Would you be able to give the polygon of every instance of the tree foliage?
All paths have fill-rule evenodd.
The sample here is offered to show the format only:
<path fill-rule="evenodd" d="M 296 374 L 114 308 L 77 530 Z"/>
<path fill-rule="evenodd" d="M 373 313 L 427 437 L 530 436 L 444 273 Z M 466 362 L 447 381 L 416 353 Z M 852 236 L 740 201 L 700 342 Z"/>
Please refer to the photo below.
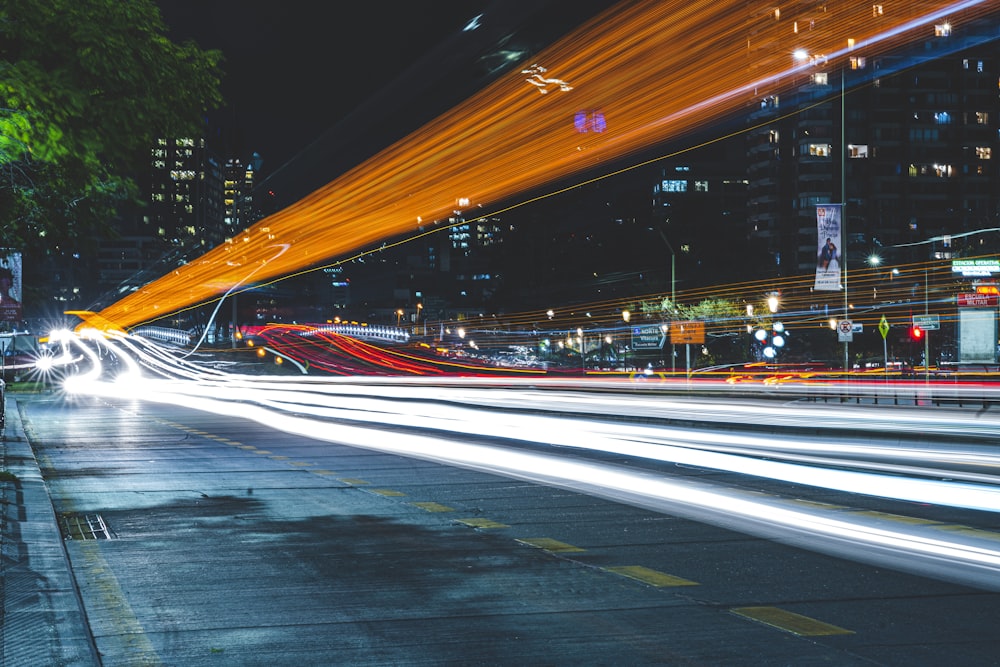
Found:
<path fill-rule="evenodd" d="M 135 197 L 134 172 L 156 136 L 181 136 L 198 130 L 203 113 L 220 105 L 221 53 L 202 50 L 192 42 L 177 44 L 169 40 L 158 9 L 151 0 L 6 0 L 0 7 L 0 247 L 27 249 L 79 243 L 98 234 L 122 202 Z"/>
<path fill-rule="evenodd" d="M 744 310 L 740 305 L 733 301 L 727 299 L 711 298 L 692 304 L 673 303 L 669 297 L 664 297 L 659 300 L 646 300 L 638 303 L 638 311 L 646 315 L 664 319 L 699 320 L 710 322 L 718 322 L 737 321 L 741 320 Z"/>

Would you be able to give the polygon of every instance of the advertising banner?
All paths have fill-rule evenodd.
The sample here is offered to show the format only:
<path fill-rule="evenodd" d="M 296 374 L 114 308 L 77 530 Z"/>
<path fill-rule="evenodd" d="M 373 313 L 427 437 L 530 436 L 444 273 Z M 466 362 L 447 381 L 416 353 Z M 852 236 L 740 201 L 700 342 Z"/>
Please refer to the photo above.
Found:
<path fill-rule="evenodd" d="M 824 204 L 817 206 L 817 263 L 814 290 L 837 291 L 841 290 L 842 204 Z"/>
<path fill-rule="evenodd" d="M 21 253 L 0 249 L 0 322 L 17 323 L 22 319 L 21 291 L 22 287 L 22 258 Z"/>

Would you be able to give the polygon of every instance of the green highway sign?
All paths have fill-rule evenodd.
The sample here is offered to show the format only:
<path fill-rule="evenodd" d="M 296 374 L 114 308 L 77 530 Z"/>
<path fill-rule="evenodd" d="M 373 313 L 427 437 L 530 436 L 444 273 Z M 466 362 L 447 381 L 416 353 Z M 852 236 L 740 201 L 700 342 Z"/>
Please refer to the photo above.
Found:
<path fill-rule="evenodd" d="M 669 328 L 665 325 L 656 324 L 658 325 L 641 325 L 632 327 L 632 349 L 659 349 L 663 347 L 666 341 L 666 333 Z"/>
<path fill-rule="evenodd" d="M 939 314 L 925 314 L 923 315 L 913 315 L 912 317 L 913 325 L 924 331 L 940 330 Z"/>

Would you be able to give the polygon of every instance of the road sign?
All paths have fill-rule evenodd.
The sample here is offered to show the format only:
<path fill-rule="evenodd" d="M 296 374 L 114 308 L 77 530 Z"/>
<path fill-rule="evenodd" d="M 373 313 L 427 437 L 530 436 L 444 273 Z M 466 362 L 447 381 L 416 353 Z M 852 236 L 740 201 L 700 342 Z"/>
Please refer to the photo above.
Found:
<path fill-rule="evenodd" d="M 667 325 L 641 325 L 632 327 L 632 348 L 637 350 L 640 349 L 659 349 L 663 347 L 666 341 L 666 337 Z"/>
<path fill-rule="evenodd" d="M 853 337 L 854 325 L 853 321 L 845 319 L 837 321 L 838 342 L 853 342 Z"/>
<path fill-rule="evenodd" d="M 884 340 L 886 339 L 889 331 L 890 327 L 885 316 L 883 315 L 878 325 L 879 331 Z"/>
<path fill-rule="evenodd" d="M 913 325 L 924 331 L 939 330 L 940 328 L 939 315 L 935 314 L 925 314 L 923 315 L 913 315 L 912 317 Z"/>
<path fill-rule="evenodd" d="M 671 344 L 704 344 L 705 340 L 705 329 L 704 322 L 700 321 L 678 321 L 673 323 L 670 332 Z"/>
<path fill-rule="evenodd" d="M 957 305 L 961 308 L 996 308 L 1000 303 L 1000 297 L 995 294 L 973 293 L 961 293 L 957 295 Z"/>

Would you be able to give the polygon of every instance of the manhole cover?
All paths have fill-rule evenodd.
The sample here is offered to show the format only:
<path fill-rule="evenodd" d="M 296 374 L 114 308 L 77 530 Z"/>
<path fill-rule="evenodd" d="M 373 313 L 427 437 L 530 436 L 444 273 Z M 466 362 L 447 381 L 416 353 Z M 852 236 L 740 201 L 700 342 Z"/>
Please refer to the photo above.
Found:
<path fill-rule="evenodd" d="M 77 540 L 90 540 L 113 539 L 114 535 L 109 529 L 103 518 L 99 515 L 95 514 L 80 515 L 76 514 L 62 514 L 60 523 L 64 539 Z"/>

